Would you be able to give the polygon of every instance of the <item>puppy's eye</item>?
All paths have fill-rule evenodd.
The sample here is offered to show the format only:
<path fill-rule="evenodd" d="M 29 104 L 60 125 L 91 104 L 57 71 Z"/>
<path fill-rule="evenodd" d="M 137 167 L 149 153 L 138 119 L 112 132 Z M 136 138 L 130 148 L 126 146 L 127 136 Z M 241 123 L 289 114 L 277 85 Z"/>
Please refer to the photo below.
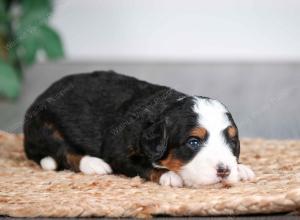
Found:
<path fill-rule="evenodd" d="M 199 149 L 201 145 L 200 142 L 200 140 L 196 138 L 192 137 L 193 138 L 189 138 L 187 142 L 188 148 L 189 146 L 192 150 L 196 150 L 195 151 Z"/>

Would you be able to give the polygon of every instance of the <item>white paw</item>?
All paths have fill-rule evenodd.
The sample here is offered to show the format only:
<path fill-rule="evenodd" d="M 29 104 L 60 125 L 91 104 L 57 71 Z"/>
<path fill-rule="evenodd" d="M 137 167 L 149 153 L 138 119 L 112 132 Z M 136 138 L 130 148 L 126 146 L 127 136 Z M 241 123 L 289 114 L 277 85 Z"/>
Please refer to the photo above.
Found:
<path fill-rule="evenodd" d="M 181 177 L 179 175 L 172 171 L 169 171 L 165 173 L 160 177 L 159 183 L 162 185 L 167 186 L 178 187 L 182 187 L 183 185 L 183 181 Z"/>
<path fill-rule="evenodd" d="M 112 173 L 112 169 L 111 168 L 106 162 L 99 158 L 95 157 L 88 156 L 84 156 L 80 161 L 80 163 L 79 167 L 80 171 L 86 174 L 96 174 L 103 175 L 107 174 Z"/>
<path fill-rule="evenodd" d="M 250 180 L 254 178 L 255 176 L 255 174 L 254 173 L 250 167 L 242 164 L 238 164 L 238 171 L 240 180 Z"/>
<path fill-rule="evenodd" d="M 46 170 L 55 170 L 57 168 L 57 164 L 55 160 L 52 157 L 48 156 L 40 160 L 40 164 L 43 169 Z"/>

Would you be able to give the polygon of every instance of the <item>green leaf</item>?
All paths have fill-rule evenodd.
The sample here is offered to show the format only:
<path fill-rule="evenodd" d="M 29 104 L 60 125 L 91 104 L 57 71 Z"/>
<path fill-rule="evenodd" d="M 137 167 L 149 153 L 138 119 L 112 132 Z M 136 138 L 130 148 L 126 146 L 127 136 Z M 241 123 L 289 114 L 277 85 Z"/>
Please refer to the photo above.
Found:
<path fill-rule="evenodd" d="M 22 61 L 23 62 L 27 64 L 33 64 L 35 60 L 37 51 L 39 47 L 36 37 L 37 36 L 32 36 L 34 37 L 27 37 L 20 41 L 19 44 L 19 54 Z"/>
<path fill-rule="evenodd" d="M 20 81 L 18 77 L 18 73 L 8 64 L 0 60 L 0 96 L 1 96 L 7 97 L 12 99 L 17 98 L 20 92 Z"/>
<path fill-rule="evenodd" d="M 7 34 L 8 30 L 7 25 L 5 23 L 1 23 L 0 21 L 0 37 L 1 37 Z M 1 17 L 0 19 L 1 21 Z"/>
<path fill-rule="evenodd" d="M 49 13 L 51 13 L 53 8 L 52 5 L 52 1 L 50 0 L 21 0 L 22 8 L 24 14 L 31 13 L 33 11 L 43 11 Z"/>
<path fill-rule="evenodd" d="M 53 59 L 59 58 L 64 55 L 62 43 L 60 38 L 58 34 L 51 28 L 47 25 L 50 14 L 52 10 L 52 1 L 48 0 L 20 0 L 22 10 L 22 14 L 17 23 L 16 24 L 16 30 L 14 34 L 15 38 L 14 42 L 16 47 L 15 49 L 16 53 L 19 57 L 22 63 L 27 64 L 31 64 L 35 62 L 36 58 L 36 53 L 40 50 L 44 50 L 48 58 Z M 11 59 L 15 58 L 13 57 L 14 53 L 12 53 Z"/>
<path fill-rule="evenodd" d="M 7 1 L 5 0 L 0 0 L 0 15 L 1 15 L 5 14 L 5 12 Z"/>
<path fill-rule="evenodd" d="M 17 37 L 21 37 L 26 34 L 29 33 L 43 25 L 47 23 L 50 16 L 50 14 L 43 10 L 39 10 L 41 11 L 33 11 L 22 16 L 21 15 L 20 21 L 16 26 L 16 35 Z"/>
<path fill-rule="evenodd" d="M 5 50 L 7 50 L 7 54 L 8 52 L 6 59 L 5 59 L 8 63 L 12 63 L 16 62 L 17 58 L 17 54 L 15 53 L 17 53 L 16 49 L 17 49 L 15 44 L 14 46 L 14 42 L 11 42 L 11 44 L 6 44 L 5 46 Z"/>
<path fill-rule="evenodd" d="M 52 11 L 52 1 L 48 0 L 22 0 L 21 2 L 22 14 L 16 28 L 16 33 L 17 37 L 22 36 L 35 29 L 40 27 L 42 25 L 46 24 L 48 21 Z"/>
<path fill-rule="evenodd" d="M 7 1 L 5 0 L 0 0 L 0 34 L 3 33 L 5 33 L 7 30 L 6 21 L 7 23 L 7 14 L 6 9 Z"/>
<path fill-rule="evenodd" d="M 63 57 L 64 55 L 63 47 L 62 42 L 59 36 L 53 29 L 48 26 L 44 25 L 39 29 L 39 41 L 41 46 L 45 51 L 49 59 L 55 59 Z"/>
<path fill-rule="evenodd" d="M 46 54 L 49 59 L 55 59 L 63 57 L 64 55 L 62 43 L 59 36 L 54 30 L 49 27 L 45 25 L 35 29 L 32 33 L 28 33 L 22 37 L 18 43 L 19 47 L 19 54 L 21 58 L 22 62 L 27 63 L 25 64 L 30 64 L 34 63 L 36 56 L 37 51 L 41 49 L 45 51 Z"/>

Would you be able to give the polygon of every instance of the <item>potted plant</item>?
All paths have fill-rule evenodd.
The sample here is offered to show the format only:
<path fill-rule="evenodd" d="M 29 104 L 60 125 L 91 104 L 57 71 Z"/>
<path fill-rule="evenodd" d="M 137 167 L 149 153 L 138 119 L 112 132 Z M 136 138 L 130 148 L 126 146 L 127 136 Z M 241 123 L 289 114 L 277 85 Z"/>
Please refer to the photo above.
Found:
<path fill-rule="evenodd" d="M 20 92 L 23 71 L 27 67 L 33 64 L 37 61 L 37 56 L 40 52 L 45 53 L 48 59 L 56 59 L 60 58 L 64 55 L 62 43 L 60 38 L 56 31 L 48 25 L 48 21 L 53 9 L 53 2 L 50 0 L 0 0 L 0 97 L 3 97 L 13 99 L 17 98 Z"/>

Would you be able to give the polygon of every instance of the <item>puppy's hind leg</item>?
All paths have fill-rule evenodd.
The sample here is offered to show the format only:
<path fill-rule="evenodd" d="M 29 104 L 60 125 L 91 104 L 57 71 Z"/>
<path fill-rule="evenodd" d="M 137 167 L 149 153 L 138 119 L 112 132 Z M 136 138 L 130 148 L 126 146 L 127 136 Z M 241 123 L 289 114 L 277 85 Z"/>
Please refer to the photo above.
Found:
<path fill-rule="evenodd" d="M 71 170 L 75 172 L 82 172 L 86 174 L 97 174 L 102 175 L 111 173 L 112 171 L 111 167 L 103 160 L 99 158 L 86 155 L 80 151 L 80 153 L 68 143 L 65 139 L 63 135 L 59 130 L 53 123 L 39 121 L 40 126 L 29 124 L 29 128 L 25 130 L 25 151 L 28 158 L 33 160 L 40 164 L 41 167 L 45 170 L 62 170 L 67 169 Z"/>
<path fill-rule="evenodd" d="M 83 156 L 77 153 L 75 153 L 70 149 L 66 149 L 68 150 L 64 151 L 62 156 L 54 158 L 50 156 L 47 156 L 40 160 L 40 164 L 43 169 L 46 170 L 56 170 L 58 166 L 57 162 L 60 163 L 60 167 L 64 169 L 68 169 L 73 171 L 76 172 L 81 172 L 85 174 L 94 174 L 103 175 L 112 173 L 112 170 L 110 166 L 103 160 L 99 158 L 90 156 Z"/>
<path fill-rule="evenodd" d="M 40 165 L 43 169 L 48 170 L 59 170 L 68 169 L 65 163 L 65 153 L 69 147 L 61 133 L 56 128 L 53 123 L 45 122 L 38 118 L 36 118 L 29 121 L 25 122 L 24 129 L 24 148 L 27 158 L 33 160 Z"/>

